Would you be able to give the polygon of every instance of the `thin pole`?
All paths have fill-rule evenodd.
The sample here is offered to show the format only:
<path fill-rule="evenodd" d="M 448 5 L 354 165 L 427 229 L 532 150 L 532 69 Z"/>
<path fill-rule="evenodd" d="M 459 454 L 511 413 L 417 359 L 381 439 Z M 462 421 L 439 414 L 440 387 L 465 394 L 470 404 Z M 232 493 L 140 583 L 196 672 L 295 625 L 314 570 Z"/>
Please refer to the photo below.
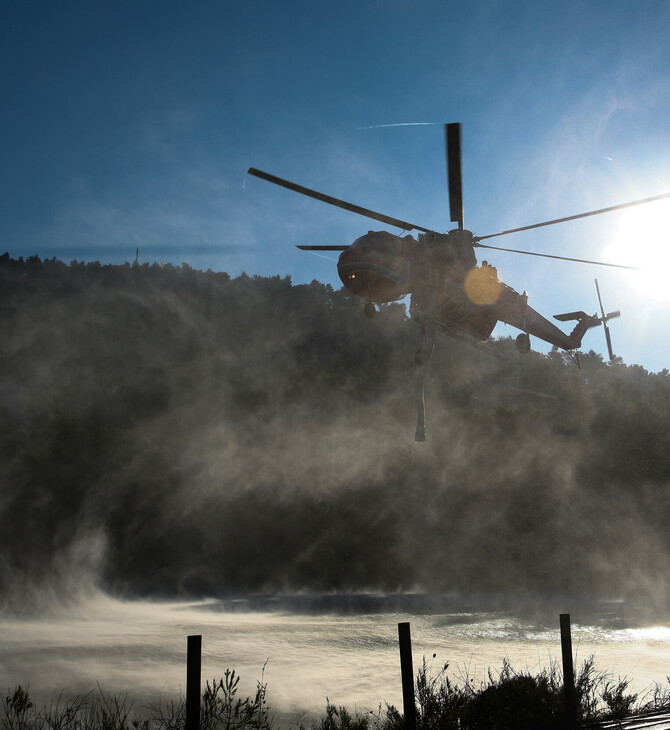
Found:
<path fill-rule="evenodd" d="M 577 703 L 574 673 L 572 648 L 570 618 L 570 614 L 560 614 L 560 627 L 565 699 L 566 706 L 566 726 L 574 729 L 577 725 Z"/>
<path fill-rule="evenodd" d="M 414 696 L 414 681 L 410 626 L 409 622 L 398 623 L 399 647 L 400 651 L 401 673 L 403 697 L 403 705 L 405 724 L 405 730 L 416 730 L 416 712 Z"/>
<path fill-rule="evenodd" d="M 201 679 L 201 659 L 202 635 L 192 635 L 187 637 L 187 672 L 186 695 L 186 717 L 185 730 L 199 730 L 200 726 L 200 701 Z"/>

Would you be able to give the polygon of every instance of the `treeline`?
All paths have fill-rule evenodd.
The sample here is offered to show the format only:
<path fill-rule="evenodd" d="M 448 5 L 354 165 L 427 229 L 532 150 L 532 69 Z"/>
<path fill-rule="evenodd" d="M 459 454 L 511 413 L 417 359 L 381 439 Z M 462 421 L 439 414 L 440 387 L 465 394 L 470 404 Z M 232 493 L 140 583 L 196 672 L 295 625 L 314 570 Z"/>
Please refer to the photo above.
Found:
<path fill-rule="evenodd" d="M 581 369 L 562 353 L 517 355 L 511 338 L 492 341 L 487 352 L 450 339 L 439 340 L 426 385 L 429 422 L 428 442 L 414 444 L 415 388 L 412 365 L 419 332 L 401 304 L 386 305 L 369 321 L 346 292 L 317 282 L 294 287 L 289 279 L 196 271 L 186 265 L 106 265 L 31 258 L 15 260 L 0 256 L 0 590 L 8 604 L 21 599 L 31 587 L 70 591 L 89 580 L 120 595 L 165 596 L 287 590 L 454 590 L 503 594 L 509 590 L 592 597 L 643 596 L 650 604 L 663 603 L 670 587 L 670 443 L 670 375 L 623 363 L 607 364 L 595 352 L 580 353 Z"/>

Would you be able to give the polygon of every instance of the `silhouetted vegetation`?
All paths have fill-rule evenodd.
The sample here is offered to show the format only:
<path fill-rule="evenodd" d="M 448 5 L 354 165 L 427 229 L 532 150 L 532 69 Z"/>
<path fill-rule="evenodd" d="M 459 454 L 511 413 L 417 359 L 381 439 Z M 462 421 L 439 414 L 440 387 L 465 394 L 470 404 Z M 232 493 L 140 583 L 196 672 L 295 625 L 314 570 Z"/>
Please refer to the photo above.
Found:
<path fill-rule="evenodd" d="M 447 676 L 447 665 L 436 675 L 432 675 L 425 659 L 416 677 L 415 692 L 417 730 L 529 730 L 559 730 L 567 725 L 561 673 L 555 664 L 535 675 L 528 672 L 516 672 L 506 660 L 499 673 L 489 670 L 488 680 L 476 683 L 469 675 L 455 681 Z M 0 717 L 0 727 L 10 730 L 41 730 L 45 728 L 68 728 L 82 730 L 183 730 L 185 719 L 185 704 L 182 698 L 147 707 L 136 707 L 127 699 L 108 695 L 100 690 L 66 700 L 61 698 L 40 709 L 35 706 L 27 689 L 19 685 L 6 696 L 4 710 Z M 237 697 L 239 679 L 234 670 L 228 670 L 221 679 L 206 682 L 201 698 L 200 727 L 204 730 L 271 730 L 278 725 L 267 702 L 267 684 L 260 678 L 254 696 Z M 628 693 L 626 679 L 615 681 L 595 668 L 592 657 L 581 666 L 576 678 L 579 722 L 587 722 L 604 719 L 623 719 L 633 713 L 647 713 L 667 710 L 670 706 L 667 688 L 657 684 L 652 699 L 637 702 L 637 695 Z M 392 705 L 380 706 L 378 710 L 352 711 L 327 701 L 324 717 L 311 724 L 311 730 L 403 730 L 405 726 L 402 714 Z M 306 730 L 301 723 L 298 730 Z"/>
<path fill-rule="evenodd" d="M 401 304 L 387 305 L 370 321 L 345 292 L 317 282 L 294 287 L 289 279 L 196 271 L 186 265 L 106 265 L 41 259 L 0 256 L 0 518 L 0 590 L 7 606 L 20 605 L 32 586 L 68 594 L 88 578 L 109 591 L 125 596 L 222 595 L 252 591 L 408 589 L 504 592 L 510 590 L 590 597 L 643 596 L 651 607 L 670 594 L 670 375 L 619 362 L 611 365 L 594 352 L 581 353 L 581 370 L 561 353 L 517 355 L 511 337 L 490 343 L 502 360 L 451 339 L 439 340 L 427 381 L 429 441 L 414 444 L 415 409 L 412 364 L 419 332 Z"/>

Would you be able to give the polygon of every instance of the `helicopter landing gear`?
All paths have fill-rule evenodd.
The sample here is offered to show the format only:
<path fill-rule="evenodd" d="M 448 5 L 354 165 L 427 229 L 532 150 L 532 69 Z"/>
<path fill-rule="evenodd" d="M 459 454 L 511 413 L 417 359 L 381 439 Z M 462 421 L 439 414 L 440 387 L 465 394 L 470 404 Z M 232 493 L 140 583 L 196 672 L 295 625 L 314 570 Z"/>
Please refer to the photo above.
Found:
<path fill-rule="evenodd" d="M 515 342 L 517 350 L 520 354 L 527 354 L 530 350 L 530 336 L 526 333 L 520 333 L 516 338 Z"/>
<path fill-rule="evenodd" d="M 424 384 L 425 374 L 433 351 L 435 334 L 434 329 L 423 325 L 421 333 L 421 345 L 415 354 L 415 363 L 417 370 L 417 401 L 418 417 L 415 438 L 415 442 L 423 442 L 426 440 L 425 419 Z"/>
<path fill-rule="evenodd" d="M 367 317 L 371 319 L 375 316 L 376 312 L 376 308 L 373 302 L 367 301 L 364 307 L 364 312 Z"/>

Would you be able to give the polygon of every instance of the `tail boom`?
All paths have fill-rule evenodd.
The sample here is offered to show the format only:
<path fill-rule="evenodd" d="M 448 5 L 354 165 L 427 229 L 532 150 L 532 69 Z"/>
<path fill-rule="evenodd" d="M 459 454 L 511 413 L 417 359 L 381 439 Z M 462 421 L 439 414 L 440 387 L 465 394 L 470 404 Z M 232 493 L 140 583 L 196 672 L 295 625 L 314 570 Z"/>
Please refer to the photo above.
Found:
<path fill-rule="evenodd" d="M 582 311 L 571 312 L 554 316 L 560 321 L 577 320 L 577 324 L 568 335 L 527 304 L 527 295 L 522 295 L 507 287 L 499 300 L 498 318 L 502 321 L 562 349 L 571 350 L 579 348 L 583 337 L 587 330 L 600 324 L 600 320 L 595 316 L 591 316 Z"/>

